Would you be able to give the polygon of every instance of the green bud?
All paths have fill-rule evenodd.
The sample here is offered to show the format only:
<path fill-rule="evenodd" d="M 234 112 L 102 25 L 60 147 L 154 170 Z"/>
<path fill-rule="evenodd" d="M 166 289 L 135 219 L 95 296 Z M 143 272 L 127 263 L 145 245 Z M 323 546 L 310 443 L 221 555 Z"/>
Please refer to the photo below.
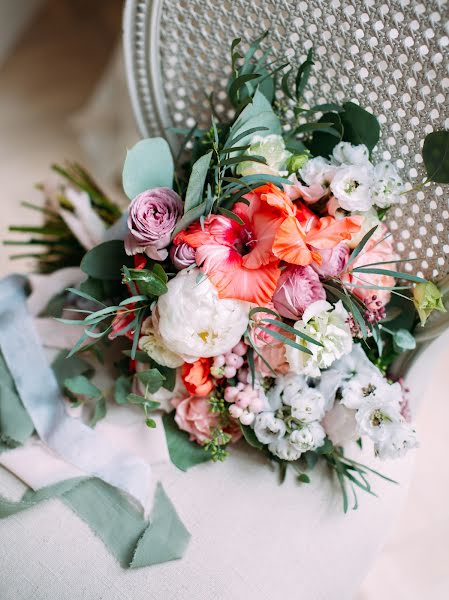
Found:
<path fill-rule="evenodd" d="M 297 171 L 304 166 L 305 163 L 309 160 L 310 154 L 308 151 L 306 151 L 299 154 L 292 155 L 289 159 L 287 165 L 289 172 L 293 173 Z"/>
<path fill-rule="evenodd" d="M 446 309 L 443 303 L 441 292 L 435 284 L 431 282 L 425 283 L 417 283 L 413 291 L 413 301 L 421 321 L 421 325 L 424 326 L 429 316 L 434 309 L 442 312 L 446 312 Z"/>

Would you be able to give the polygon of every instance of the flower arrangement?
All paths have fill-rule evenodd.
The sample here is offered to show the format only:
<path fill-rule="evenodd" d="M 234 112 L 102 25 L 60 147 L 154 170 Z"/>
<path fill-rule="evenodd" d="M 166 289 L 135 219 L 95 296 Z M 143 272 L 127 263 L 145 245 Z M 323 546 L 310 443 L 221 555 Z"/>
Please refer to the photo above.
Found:
<path fill-rule="evenodd" d="M 391 206 L 401 202 L 407 190 L 393 162 L 376 160 L 374 151 L 381 132 L 376 117 L 352 102 L 305 107 L 302 96 L 313 62 L 312 51 L 294 75 L 292 66 L 255 59 L 264 35 L 241 54 L 239 39 L 231 43 L 232 74 L 227 91 L 235 116 L 228 122 L 212 117 L 210 129 L 173 130 L 184 139 L 175 162 L 166 141 L 160 138 L 142 140 L 127 153 L 123 174 L 123 187 L 131 202 L 126 216 L 108 231 L 108 240 L 87 250 L 79 265 L 88 278 L 77 288 L 71 288 L 68 309 L 76 316 L 60 321 L 85 328 L 83 334 L 69 354 L 95 352 L 100 358 L 103 346 L 113 344 L 125 353 L 115 380 L 114 401 L 141 405 L 149 429 L 156 425 L 151 412 L 162 410 L 171 459 L 182 469 L 207 460 L 222 461 L 239 438 L 279 465 L 282 475 L 290 466 L 303 484 L 311 481 L 308 473 L 318 461 L 325 461 L 338 480 L 347 511 L 349 490 L 372 491 L 367 476 L 372 470 L 349 457 L 344 450 L 350 443 L 371 443 L 379 459 L 398 457 L 418 445 L 403 385 L 389 376 L 389 369 L 400 353 L 415 348 L 413 330 L 419 318 L 423 324 L 432 310 L 445 310 L 437 285 L 398 267 L 402 261 L 383 219 Z M 422 154 L 430 181 L 449 182 L 446 154 L 449 132 L 434 132 L 427 137 Z M 74 402 L 93 394 L 86 376 L 78 376 L 76 389 L 69 380 L 64 388 Z M 101 412 L 107 409 L 100 391 Z"/>

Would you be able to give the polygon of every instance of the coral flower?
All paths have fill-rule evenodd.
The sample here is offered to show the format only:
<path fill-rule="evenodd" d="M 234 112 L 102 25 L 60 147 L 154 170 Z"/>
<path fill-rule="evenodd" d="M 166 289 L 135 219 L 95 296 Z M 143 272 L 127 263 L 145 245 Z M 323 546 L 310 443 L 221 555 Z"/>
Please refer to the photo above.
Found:
<path fill-rule="evenodd" d="M 214 383 L 210 375 L 210 368 L 212 362 L 210 358 L 200 358 L 193 363 L 184 363 L 182 370 L 182 379 L 187 390 L 190 393 L 197 396 L 206 396 L 211 392 L 214 387 Z"/>
<path fill-rule="evenodd" d="M 241 202 L 234 206 L 233 211 L 241 220 L 242 224 L 222 215 L 211 215 L 205 220 L 203 230 L 199 223 L 195 223 L 186 230 L 179 233 L 174 240 L 175 245 L 186 243 L 196 249 L 196 261 L 218 290 L 220 298 L 234 298 L 262 305 L 270 301 L 281 273 L 278 267 L 279 259 L 271 252 L 276 232 L 284 217 L 275 209 L 255 195 L 249 206 Z"/>
<path fill-rule="evenodd" d="M 288 195 L 272 184 L 268 184 L 258 188 L 244 197 L 252 203 L 257 198 L 278 210 L 281 220 L 274 236 L 272 251 L 274 255 L 288 263 L 303 266 L 309 265 L 313 262 L 321 264 L 322 258 L 318 250 L 333 248 L 343 240 L 351 238 L 351 234 L 360 230 L 360 216 L 346 217 L 338 220 L 329 216 L 320 218 L 301 203 L 294 204 Z"/>

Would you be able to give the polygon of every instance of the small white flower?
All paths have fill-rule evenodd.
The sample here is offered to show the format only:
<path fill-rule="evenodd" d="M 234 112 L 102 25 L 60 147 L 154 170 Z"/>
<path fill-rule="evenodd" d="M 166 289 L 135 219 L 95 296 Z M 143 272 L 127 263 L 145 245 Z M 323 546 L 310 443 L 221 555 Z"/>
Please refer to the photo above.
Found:
<path fill-rule="evenodd" d="M 199 269 L 181 271 L 167 283 L 168 291 L 159 297 L 157 305 L 158 319 L 158 329 L 164 343 L 171 351 L 180 355 L 188 362 L 193 362 L 200 357 L 211 357 L 225 354 L 239 342 L 247 327 L 248 321 L 249 304 L 243 301 L 231 299 L 219 299 L 217 290 L 208 278 L 204 277 L 198 282 Z"/>
<path fill-rule="evenodd" d="M 271 134 L 265 137 L 259 136 L 254 136 L 251 140 L 250 148 L 247 150 L 247 154 L 254 156 L 261 156 L 265 158 L 267 163 L 266 165 L 252 161 L 240 163 L 237 168 L 237 173 L 242 176 L 254 174 L 268 174 L 279 175 L 281 170 L 285 169 L 287 161 L 292 154 L 285 148 L 285 144 L 281 135 Z"/>
<path fill-rule="evenodd" d="M 359 211 L 363 212 L 368 210 L 372 207 L 371 187 L 373 179 L 373 171 L 372 167 L 369 163 L 365 165 L 343 166 L 338 168 L 331 183 L 330 188 L 340 207 L 348 211 Z"/>
<path fill-rule="evenodd" d="M 369 161 L 369 153 L 368 149 L 364 144 L 354 145 L 348 142 L 341 142 L 335 146 L 333 152 L 333 161 L 338 165 L 366 165 Z"/>
<path fill-rule="evenodd" d="M 405 189 L 401 178 L 396 168 L 391 162 L 384 161 L 377 164 L 374 169 L 373 184 L 371 189 L 372 203 L 381 208 L 384 208 L 396 203 L 399 203 L 401 199 L 401 194 Z"/>
<path fill-rule="evenodd" d="M 358 430 L 361 435 L 366 435 L 372 439 L 375 444 L 381 444 L 388 441 L 391 437 L 395 426 L 399 423 L 405 422 L 400 412 L 399 397 L 400 399 L 400 384 L 396 383 L 391 385 L 370 395 L 357 411 L 356 415 L 356 419 L 358 426 Z"/>
<path fill-rule="evenodd" d="M 319 420 L 323 417 L 325 410 L 325 401 L 323 396 L 319 390 L 308 386 L 303 376 L 292 373 L 288 373 L 277 378 L 274 386 L 267 393 L 268 400 L 272 410 L 277 410 L 283 405 L 290 406 L 292 416 L 305 423 Z"/>
<path fill-rule="evenodd" d="M 294 461 L 299 459 L 301 455 L 301 451 L 294 445 L 290 441 L 288 438 L 283 438 L 270 443 L 268 447 L 271 453 L 283 460 L 290 461 Z"/>
<path fill-rule="evenodd" d="M 157 333 L 152 322 L 152 317 L 148 317 L 142 324 L 141 332 L 143 334 L 138 343 L 139 349 L 147 353 L 149 357 L 156 361 L 159 365 L 174 368 L 181 366 L 184 362 L 184 360 L 180 355 L 173 352 L 167 348 L 162 339 Z"/>
<path fill-rule="evenodd" d="M 290 443 L 302 452 L 305 452 L 317 449 L 324 444 L 326 433 L 321 425 L 318 421 L 313 421 L 296 430 L 295 430 L 290 434 L 289 439 Z"/>
<path fill-rule="evenodd" d="M 313 354 L 308 354 L 290 346 L 286 346 L 286 356 L 291 370 L 295 373 L 316 377 L 320 375 L 320 369 L 329 368 L 333 362 L 351 351 L 353 343 L 350 328 L 347 322 L 348 314 L 340 301 L 336 303 L 335 307 L 326 301 L 318 301 L 308 306 L 301 319 L 295 323 L 294 328 L 320 342 L 321 346 L 307 342 L 298 337 L 296 342 L 303 345 Z"/>
<path fill-rule="evenodd" d="M 286 429 L 284 421 L 276 417 L 273 412 L 268 411 L 257 414 L 254 423 L 254 431 L 257 438 L 262 444 L 268 444 L 280 439 L 284 436 Z"/>
<path fill-rule="evenodd" d="M 404 421 L 393 425 L 390 430 L 390 435 L 388 439 L 382 442 L 375 444 L 375 453 L 382 459 L 403 457 L 408 450 L 418 447 L 419 444 L 416 437 L 416 432 L 412 426 Z"/>
<path fill-rule="evenodd" d="M 334 177 L 337 168 L 326 159 L 322 157 L 317 157 L 308 160 L 303 167 L 298 170 L 302 180 L 306 183 L 307 186 L 312 186 L 317 185 L 326 188 L 330 185 Z"/>

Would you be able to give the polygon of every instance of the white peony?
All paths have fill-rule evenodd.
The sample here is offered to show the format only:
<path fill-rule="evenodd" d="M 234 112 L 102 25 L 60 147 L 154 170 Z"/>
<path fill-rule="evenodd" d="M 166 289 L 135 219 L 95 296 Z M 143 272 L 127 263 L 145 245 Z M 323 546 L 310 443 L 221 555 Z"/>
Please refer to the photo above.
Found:
<path fill-rule="evenodd" d="M 184 362 L 184 360 L 180 355 L 173 352 L 167 348 L 162 339 L 157 333 L 153 324 L 152 317 L 148 317 L 142 324 L 141 333 L 143 334 L 140 338 L 138 343 L 139 349 L 147 353 L 149 357 L 156 361 L 159 365 L 174 368 L 181 366 Z"/>
<path fill-rule="evenodd" d="M 333 362 L 351 351 L 353 345 L 351 331 L 347 322 L 348 314 L 339 300 L 334 307 L 326 301 L 320 300 L 309 305 L 303 314 L 302 319 L 296 322 L 294 326 L 297 330 L 311 337 L 321 343 L 321 347 L 296 337 L 297 342 L 301 344 L 312 353 L 308 354 L 290 346 L 286 346 L 286 355 L 291 371 L 298 374 L 302 374 L 318 378 L 321 369 L 329 368 Z"/>
<path fill-rule="evenodd" d="M 321 425 L 318 421 L 312 421 L 299 429 L 292 431 L 289 437 L 290 443 L 302 452 L 305 452 L 315 450 L 324 444 L 326 433 Z"/>
<path fill-rule="evenodd" d="M 284 438 L 273 441 L 275 442 L 270 443 L 268 447 L 271 453 L 283 460 L 290 461 L 294 461 L 299 459 L 301 455 L 301 451 L 296 446 L 292 444 L 288 437 L 284 437 Z"/>
<path fill-rule="evenodd" d="M 227 353 L 239 342 L 247 327 L 248 321 L 249 303 L 240 300 L 228 299 L 219 299 L 217 290 L 208 278 L 204 277 L 198 281 L 199 269 L 180 271 L 167 285 L 168 291 L 158 299 L 157 308 L 159 333 L 167 348 L 180 355 L 188 362 L 193 362 L 200 357 L 212 357 Z"/>
<path fill-rule="evenodd" d="M 259 441 L 264 444 L 268 444 L 282 438 L 286 431 L 286 427 L 284 421 L 276 417 L 274 413 L 270 411 L 266 411 L 258 414 L 255 419 L 253 428 L 256 436 Z"/>
<path fill-rule="evenodd" d="M 299 173 L 302 179 L 306 184 L 308 186 L 318 185 L 327 188 L 331 184 L 336 172 L 336 167 L 333 165 L 326 159 L 322 157 L 317 157 L 308 160 L 303 167 L 299 168 Z"/>
<path fill-rule="evenodd" d="M 396 168 L 391 162 L 384 161 L 377 164 L 374 169 L 373 185 L 371 191 L 373 205 L 374 204 L 382 209 L 396 203 L 399 203 L 401 199 L 401 194 L 405 189 L 401 178 Z"/>
<path fill-rule="evenodd" d="M 338 168 L 330 184 L 330 188 L 340 207 L 350 212 L 357 211 L 363 212 L 368 210 L 372 207 L 371 188 L 373 177 L 373 171 L 372 167 L 369 163 L 365 165 L 344 165 Z"/>
<path fill-rule="evenodd" d="M 368 149 L 364 144 L 354 145 L 348 142 L 341 142 L 335 146 L 333 152 L 333 162 L 338 165 L 366 165 L 369 161 L 369 153 Z"/>
<path fill-rule="evenodd" d="M 256 174 L 266 174 L 279 175 L 281 170 L 285 170 L 287 161 L 292 154 L 285 148 L 285 144 L 281 135 L 272 134 L 264 137 L 260 136 L 254 136 L 251 140 L 250 148 L 247 150 L 247 154 L 254 156 L 263 156 L 266 160 L 266 165 L 257 162 L 251 161 L 240 163 L 237 168 L 237 174 L 242 176 Z"/>

